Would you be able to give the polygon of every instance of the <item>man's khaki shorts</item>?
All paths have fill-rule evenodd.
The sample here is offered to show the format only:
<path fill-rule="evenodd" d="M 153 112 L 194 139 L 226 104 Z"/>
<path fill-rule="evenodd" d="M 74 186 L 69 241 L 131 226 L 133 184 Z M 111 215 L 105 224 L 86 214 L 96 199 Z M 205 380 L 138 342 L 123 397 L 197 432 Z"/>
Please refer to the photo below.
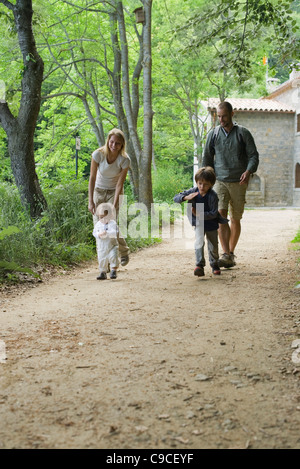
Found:
<path fill-rule="evenodd" d="M 218 196 L 219 200 L 219 210 L 226 210 L 227 214 L 229 209 L 230 217 L 236 220 L 242 219 L 243 214 L 246 201 L 246 196 L 247 184 L 242 184 L 242 185 L 238 182 L 233 182 L 229 183 L 225 182 L 217 181 L 216 182 L 214 189 Z"/>

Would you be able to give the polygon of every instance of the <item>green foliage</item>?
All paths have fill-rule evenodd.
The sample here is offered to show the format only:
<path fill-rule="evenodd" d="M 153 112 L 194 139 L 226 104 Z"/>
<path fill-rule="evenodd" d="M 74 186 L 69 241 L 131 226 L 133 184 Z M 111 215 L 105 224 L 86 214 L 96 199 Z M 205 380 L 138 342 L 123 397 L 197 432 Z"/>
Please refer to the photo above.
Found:
<path fill-rule="evenodd" d="M 295 244 L 295 249 L 296 251 L 300 251 L 300 228 L 296 235 L 294 239 L 292 241 L 293 244 Z M 298 258 L 298 264 L 300 267 L 300 258 Z M 297 281 L 297 285 L 300 284 L 300 280 L 298 283 Z"/>
<path fill-rule="evenodd" d="M 1 209 L 0 224 L 2 228 L 0 239 L 0 257 L 1 261 L 0 272 L 0 278 L 12 278 L 7 276 L 7 272 L 23 272 L 32 274 L 44 265 L 65 266 L 75 264 L 93 257 L 95 253 L 93 241 L 91 234 L 92 226 L 91 216 L 87 210 L 87 183 L 77 183 L 58 187 L 50 191 L 45 191 L 48 203 L 48 207 L 42 218 L 38 220 L 31 220 L 21 205 L 18 192 L 11 184 L 0 184 L 0 205 Z"/>
<path fill-rule="evenodd" d="M 289 57 L 290 63 L 298 60 L 299 44 L 295 36 L 298 31 L 297 23 L 292 10 L 293 4 L 291 0 L 282 1 L 274 0 L 269 1 L 259 0 L 248 2 L 241 2 L 237 0 L 220 0 L 216 2 L 208 2 L 202 10 L 190 17 L 178 28 L 180 32 L 184 31 L 188 39 L 183 46 L 183 50 L 187 52 L 202 48 L 207 45 L 214 44 L 215 50 L 213 57 L 219 61 L 217 70 L 223 72 L 231 69 L 238 78 L 240 83 L 246 80 L 252 68 L 254 47 L 257 47 L 257 40 L 264 41 L 269 50 L 279 51 L 278 57 L 283 63 Z"/>
<path fill-rule="evenodd" d="M 15 262 L 0 261 L 0 279 L 2 274 L 3 276 L 3 272 L 15 273 L 18 272 L 25 273 L 35 276 L 33 277 L 38 277 L 38 274 L 37 274 L 32 270 L 28 268 L 24 268 L 20 266 Z"/>
<path fill-rule="evenodd" d="M 12 181 L 12 173 L 10 165 L 10 159 L 8 154 L 7 147 L 6 135 L 3 129 L 0 126 L 0 181 L 4 180 L 7 181 Z"/>
<path fill-rule="evenodd" d="M 37 45 L 45 65 L 41 110 L 35 134 L 35 153 L 36 169 L 48 203 L 48 208 L 40 220 L 32 221 L 21 205 L 18 192 L 14 186 L 8 153 L 6 135 L 0 126 L 0 231 L 0 257 L 2 264 L 1 272 L 7 275 L 18 270 L 35 268 L 40 264 L 67 265 L 93 257 L 95 253 L 91 216 L 87 209 L 87 183 L 91 154 L 99 145 L 99 137 L 90 123 L 94 122 L 106 134 L 113 127 L 118 125 L 112 83 L 114 76 L 114 61 L 109 12 L 115 2 L 49 2 L 45 0 L 33 0 L 33 27 Z M 193 185 L 193 162 L 195 149 L 200 156 L 206 129 L 205 118 L 198 104 L 210 97 L 258 97 L 265 94 L 265 69 L 262 64 L 262 57 L 268 54 L 270 67 L 275 67 L 269 73 L 280 77 L 282 82 L 288 78 L 286 65 L 292 64 L 299 37 L 299 3 L 283 0 L 241 2 L 237 0 L 192 0 L 167 0 L 162 2 L 153 2 L 153 129 L 153 143 L 156 169 L 152 170 L 154 201 L 172 203 L 175 194 Z M 12 11 L 0 4 L 1 47 L 0 76 L 5 85 L 6 99 L 13 114 L 18 113 L 24 66 L 18 43 Z M 143 26 L 135 24 L 133 11 L 136 7 L 136 0 L 123 1 L 129 45 L 129 74 L 131 78 L 140 48 L 135 28 L 141 33 Z M 132 251 L 156 240 L 148 239 L 127 239 Z M 78 179 L 75 179 L 75 135 L 80 135 Z M 142 87 L 140 87 L 140 116 L 136 125 L 142 142 Z M 134 201 L 128 179 L 124 187 L 129 203 Z M 14 225 L 20 232 L 10 231 Z"/>
<path fill-rule="evenodd" d="M 96 255 L 95 240 L 92 235 L 93 225 L 92 216 L 88 211 L 88 182 L 84 180 L 78 180 L 51 188 L 44 189 L 47 200 L 48 206 L 42 217 L 37 220 L 32 220 L 22 207 L 17 189 L 9 183 L 0 183 L 0 281 L 17 281 L 19 277 L 15 274 L 22 273 L 37 276 L 39 271 L 48 265 L 66 267 L 80 263 L 85 260 L 94 259 Z M 133 239 L 129 237 L 127 240 L 129 247 L 132 252 L 142 247 L 148 246 L 160 240 L 152 237 Z M 127 184 L 126 191 L 130 200 L 130 188 Z"/>
<path fill-rule="evenodd" d="M 45 191 L 48 203 L 48 207 L 43 218 L 37 223 L 37 228 L 42 229 L 46 229 L 48 233 L 51 233 L 51 237 L 54 242 L 61 243 L 66 243 L 72 246 L 79 243 L 85 243 L 92 240 L 91 233 L 91 214 L 87 211 L 88 201 L 87 197 L 88 189 L 88 185 L 87 181 L 78 180 L 65 184 L 61 184 Z"/>
<path fill-rule="evenodd" d="M 0 241 L 4 239 L 6 237 L 11 235 L 15 233 L 19 233 L 20 231 L 17 227 L 13 226 L 9 226 L 0 232 Z"/>
<path fill-rule="evenodd" d="M 15 273 L 16 272 L 20 272 L 32 274 L 32 275 L 37 276 L 31 269 L 21 267 L 15 262 L 11 262 L 3 260 L 0 260 L 0 279 L 6 274 L 11 275 Z M 19 233 L 20 231 L 17 227 L 13 226 L 9 226 L 1 231 L 0 234 L 0 242 L 4 240 L 6 238 L 16 233 Z"/>
<path fill-rule="evenodd" d="M 186 172 L 179 166 L 173 164 L 160 164 L 155 172 L 153 170 L 153 196 L 155 202 L 166 202 L 172 205 L 174 196 L 178 193 L 193 186 L 193 176 L 192 171 Z"/>
<path fill-rule="evenodd" d="M 292 243 L 300 243 L 300 230 L 299 230 L 295 237 L 292 241 Z"/>

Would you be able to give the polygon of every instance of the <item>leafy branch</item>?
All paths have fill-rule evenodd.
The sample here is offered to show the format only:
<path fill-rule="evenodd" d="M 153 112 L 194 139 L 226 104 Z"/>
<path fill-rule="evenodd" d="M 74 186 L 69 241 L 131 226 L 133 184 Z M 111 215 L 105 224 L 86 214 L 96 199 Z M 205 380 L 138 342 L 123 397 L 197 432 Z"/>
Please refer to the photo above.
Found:
<path fill-rule="evenodd" d="M 293 13 L 290 7 L 292 2 L 287 0 L 282 2 L 259 0 L 248 0 L 244 1 L 236 0 L 219 0 L 219 2 L 207 5 L 204 10 L 199 12 L 186 20 L 186 22 L 173 30 L 173 34 L 189 36 L 188 40 L 184 39 L 181 51 L 184 54 L 189 54 L 194 51 L 200 50 L 207 45 L 212 45 L 220 43 L 220 52 L 216 53 L 214 58 L 222 62 L 218 67 L 218 71 L 227 68 L 234 69 L 241 79 L 246 78 L 251 66 L 250 55 L 253 42 L 263 35 L 270 44 L 280 49 L 281 53 L 281 62 L 284 62 L 287 46 L 289 51 L 290 62 L 296 61 L 299 44 L 294 35 L 298 31 L 297 22 L 293 17 Z M 274 29 L 270 35 L 270 28 Z"/>

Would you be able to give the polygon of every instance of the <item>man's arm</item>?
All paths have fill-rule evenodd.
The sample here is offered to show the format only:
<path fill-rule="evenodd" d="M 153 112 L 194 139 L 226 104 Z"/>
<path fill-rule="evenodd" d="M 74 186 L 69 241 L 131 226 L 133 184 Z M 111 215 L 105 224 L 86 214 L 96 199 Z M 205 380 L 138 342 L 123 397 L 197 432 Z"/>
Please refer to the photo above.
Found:
<path fill-rule="evenodd" d="M 252 174 L 256 172 L 258 167 L 259 161 L 259 153 L 258 153 L 254 139 L 251 133 L 246 128 L 243 137 L 245 144 L 245 149 L 248 161 L 247 167 L 247 171 L 248 171 Z"/>

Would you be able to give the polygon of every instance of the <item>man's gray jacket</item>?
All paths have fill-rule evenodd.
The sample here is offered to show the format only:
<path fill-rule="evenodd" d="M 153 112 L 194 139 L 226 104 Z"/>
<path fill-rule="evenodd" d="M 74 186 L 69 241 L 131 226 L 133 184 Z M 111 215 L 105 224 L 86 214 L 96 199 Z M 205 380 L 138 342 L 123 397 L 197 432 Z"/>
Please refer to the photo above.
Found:
<path fill-rule="evenodd" d="M 256 172 L 259 162 L 259 155 L 252 135 L 249 130 L 242 126 L 235 124 L 227 136 L 220 126 L 210 131 L 207 137 L 202 164 L 205 166 L 211 166 L 215 171 L 217 180 L 225 182 L 239 182 L 242 174 L 247 170 L 252 174 Z"/>

